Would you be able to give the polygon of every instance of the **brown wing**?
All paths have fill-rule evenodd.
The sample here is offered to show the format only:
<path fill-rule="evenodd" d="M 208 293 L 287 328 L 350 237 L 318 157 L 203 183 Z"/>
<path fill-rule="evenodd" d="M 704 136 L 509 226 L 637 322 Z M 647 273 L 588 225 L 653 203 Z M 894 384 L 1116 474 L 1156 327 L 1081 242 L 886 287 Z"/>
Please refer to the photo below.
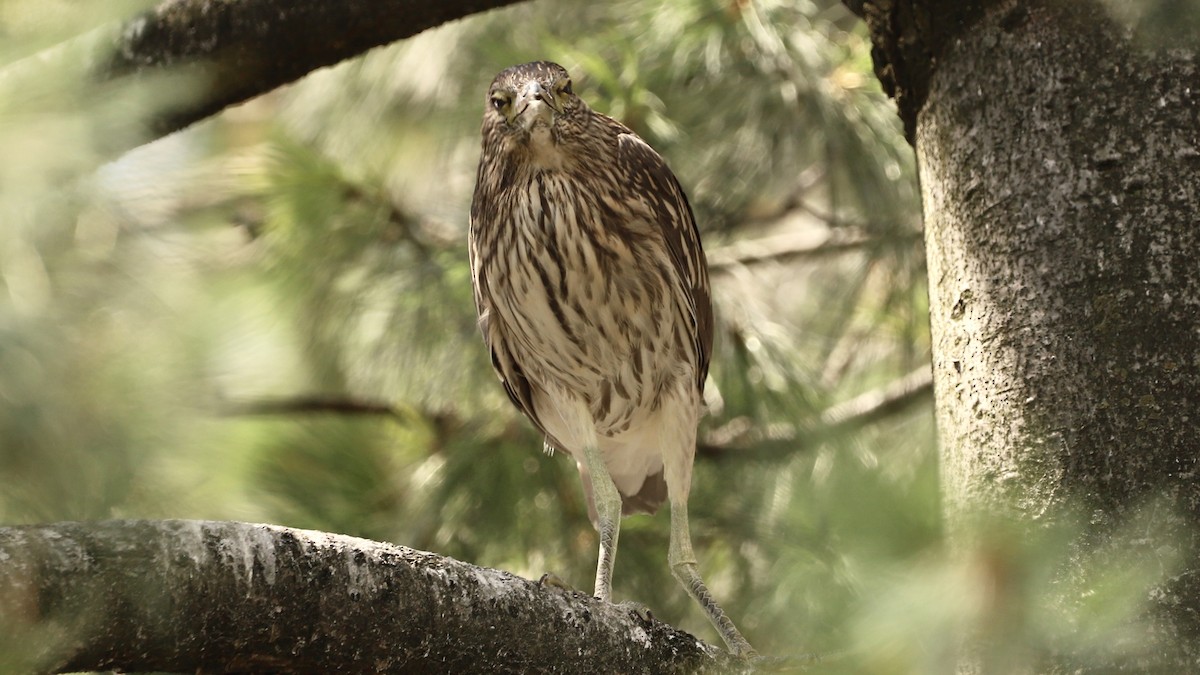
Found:
<path fill-rule="evenodd" d="M 617 158 L 621 177 L 632 185 L 637 197 L 655 214 L 676 271 L 686 291 L 688 306 L 694 322 L 699 359 L 697 376 L 699 391 L 703 391 L 711 356 L 713 341 L 713 317 L 707 264 L 693 212 L 681 186 L 660 155 L 641 139 L 617 122 L 611 121 L 622 131 L 617 136 Z"/>
<path fill-rule="evenodd" d="M 512 403 L 545 435 L 546 430 L 538 418 L 533 403 L 533 389 L 520 366 L 504 346 L 502 340 L 493 341 L 493 335 L 502 331 L 502 327 L 491 330 L 492 310 L 487 281 L 482 264 L 482 250 L 491 250 L 494 256 L 496 247 L 481 247 L 481 239 L 494 236 L 504 224 L 499 222 L 495 194 L 490 194 L 484 180 L 484 168 L 481 164 L 471 208 L 468 244 L 474 299 L 478 316 L 478 326 L 489 349 L 492 365 Z"/>

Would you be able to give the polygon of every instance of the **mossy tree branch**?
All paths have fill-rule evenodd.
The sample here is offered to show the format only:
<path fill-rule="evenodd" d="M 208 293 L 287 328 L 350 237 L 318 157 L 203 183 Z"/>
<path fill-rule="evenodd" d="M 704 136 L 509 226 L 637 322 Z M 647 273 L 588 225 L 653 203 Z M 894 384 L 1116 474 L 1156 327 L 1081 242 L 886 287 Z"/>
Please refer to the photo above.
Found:
<path fill-rule="evenodd" d="M 727 670 L 733 665 L 724 651 L 637 612 L 578 593 L 420 551 L 344 536 L 272 526 L 229 522 L 132 520 L 0 528 L 0 654 L 0 669 L 9 672 L 69 672 L 85 670 L 196 672 L 686 672 Z"/>

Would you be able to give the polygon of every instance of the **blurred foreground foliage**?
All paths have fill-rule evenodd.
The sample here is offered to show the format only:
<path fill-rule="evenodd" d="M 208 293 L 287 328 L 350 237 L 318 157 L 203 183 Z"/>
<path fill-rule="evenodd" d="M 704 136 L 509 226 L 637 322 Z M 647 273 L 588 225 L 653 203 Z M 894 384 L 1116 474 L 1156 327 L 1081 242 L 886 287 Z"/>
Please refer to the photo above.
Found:
<path fill-rule="evenodd" d="M 550 569 L 582 588 L 590 587 L 596 546 L 574 468 L 563 456 L 549 457 L 497 385 L 475 327 L 464 241 L 484 90 L 495 72 L 514 63 L 548 57 L 569 67 L 585 100 L 629 124 L 667 157 L 691 195 L 712 261 L 719 324 L 710 405 L 692 498 L 693 533 L 710 586 L 753 643 L 765 654 L 847 652 L 830 670 L 884 673 L 949 672 L 959 637 L 970 627 L 996 633 L 1003 665 L 1018 667 L 1052 645 L 1053 627 L 1088 623 L 1086 649 L 1128 645 L 1132 597 L 1163 570 L 1124 570 L 1118 556 L 1086 566 L 1093 601 L 1046 615 L 1070 589 L 1045 588 L 1039 570 L 1073 561 L 1070 530 L 1030 543 L 989 525 L 977 551 L 952 556 L 944 549 L 929 395 L 871 422 L 827 428 L 829 407 L 928 366 L 927 291 L 912 156 L 870 70 L 869 45 L 860 26 L 837 1 L 709 0 L 586 2 L 530 3 L 461 21 L 329 69 L 90 171 L 96 147 L 154 103 L 153 90 L 113 91 L 105 101 L 78 101 L 79 83 L 52 80 L 28 100 L 0 101 L 0 481 L 0 523 L 124 517 L 180 517 L 265 521 L 387 540 L 534 577 Z M 617 598 L 643 601 L 662 619 L 717 639 L 666 569 L 668 522 L 665 512 L 625 520 L 615 586 Z M 112 1 L 66 10 L 65 3 L 7 0 L 0 4 L 0 64 L 9 65 L 149 3 Z M 38 140 L 44 124 L 78 129 L 70 146 L 47 147 Z"/>

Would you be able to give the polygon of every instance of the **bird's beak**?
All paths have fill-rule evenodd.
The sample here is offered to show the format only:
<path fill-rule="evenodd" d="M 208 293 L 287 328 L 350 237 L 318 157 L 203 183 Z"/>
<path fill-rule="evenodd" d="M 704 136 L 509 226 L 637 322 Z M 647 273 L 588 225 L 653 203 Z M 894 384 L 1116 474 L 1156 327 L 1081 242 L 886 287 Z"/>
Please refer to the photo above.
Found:
<path fill-rule="evenodd" d="M 515 117 L 527 128 L 531 128 L 540 120 L 548 125 L 553 123 L 554 114 L 561 112 L 561 108 L 555 100 L 554 96 L 543 87 L 539 82 L 531 81 L 519 92 L 514 105 Z"/>

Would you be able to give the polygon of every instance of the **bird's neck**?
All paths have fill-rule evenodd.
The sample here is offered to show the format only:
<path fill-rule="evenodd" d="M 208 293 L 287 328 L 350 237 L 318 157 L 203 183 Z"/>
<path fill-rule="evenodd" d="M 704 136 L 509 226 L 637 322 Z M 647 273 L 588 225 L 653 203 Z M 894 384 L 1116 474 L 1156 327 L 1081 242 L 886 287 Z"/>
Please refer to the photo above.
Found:
<path fill-rule="evenodd" d="M 561 171 L 568 168 L 568 157 L 554 137 L 551 129 L 544 128 L 536 128 L 532 131 L 526 144 L 527 160 L 531 169 L 535 171 Z"/>

